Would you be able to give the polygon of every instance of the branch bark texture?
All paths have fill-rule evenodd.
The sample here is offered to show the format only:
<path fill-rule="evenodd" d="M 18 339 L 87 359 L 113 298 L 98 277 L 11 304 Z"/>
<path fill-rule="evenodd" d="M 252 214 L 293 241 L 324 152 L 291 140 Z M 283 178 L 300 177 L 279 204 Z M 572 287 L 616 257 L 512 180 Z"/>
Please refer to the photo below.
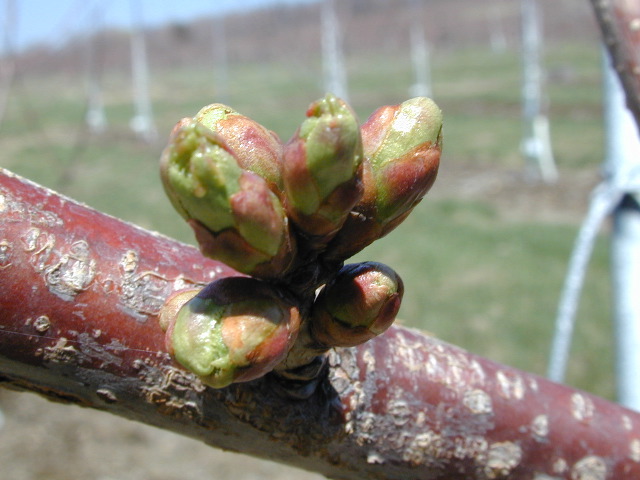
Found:
<path fill-rule="evenodd" d="M 626 94 L 628 107 L 635 117 L 636 123 L 640 125 L 640 2 L 636 0 L 591 0 L 602 34 L 603 40 L 609 52 L 614 69 L 618 74 Z"/>
<path fill-rule="evenodd" d="M 332 350 L 327 375 L 313 397 L 300 402 L 281 395 L 272 376 L 218 390 L 205 387 L 198 378 L 177 366 L 166 352 L 163 333 L 156 318 L 164 299 L 174 290 L 238 273 L 219 263 L 204 258 L 193 248 L 109 217 L 0 169 L 0 381 L 5 386 L 39 393 L 50 399 L 99 409 L 197 438 L 214 446 L 290 464 L 339 479 L 623 479 L 640 478 L 640 415 L 593 396 L 478 357 L 413 330 L 395 327 L 379 338 L 356 348 Z"/>

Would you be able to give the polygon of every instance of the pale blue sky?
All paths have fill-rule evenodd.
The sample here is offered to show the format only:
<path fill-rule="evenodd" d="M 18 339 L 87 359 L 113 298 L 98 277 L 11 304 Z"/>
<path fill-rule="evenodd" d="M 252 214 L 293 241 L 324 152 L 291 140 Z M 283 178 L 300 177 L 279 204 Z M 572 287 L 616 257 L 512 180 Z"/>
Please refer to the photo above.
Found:
<path fill-rule="evenodd" d="M 53 45 L 59 45 L 72 35 L 90 30 L 95 23 L 96 18 L 101 19 L 102 25 L 129 28 L 132 23 L 132 4 L 139 6 L 144 24 L 150 26 L 177 21 L 186 21 L 202 16 L 210 16 L 234 11 L 258 8 L 273 4 L 311 3 L 318 0 L 173 0 L 167 1 L 157 0 L 14 0 L 1 3 L 0 12 L 2 37 L 8 32 L 11 36 L 12 47 L 20 49 L 35 43 L 47 43 Z M 14 4 L 13 13 L 8 6 Z M 3 40 L 2 51 L 7 47 Z"/>

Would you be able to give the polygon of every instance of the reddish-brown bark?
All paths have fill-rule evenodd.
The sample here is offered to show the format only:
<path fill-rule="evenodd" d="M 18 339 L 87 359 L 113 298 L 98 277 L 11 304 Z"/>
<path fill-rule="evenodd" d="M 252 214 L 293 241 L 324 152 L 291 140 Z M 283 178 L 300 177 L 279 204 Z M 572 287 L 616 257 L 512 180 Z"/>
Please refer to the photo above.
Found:
<path fill-rule="evenodd" d="M 104 410 L 200 439 L 212 445 L 287 463 L 342 479 L 468 479 L 501 478 L 524 479 L 640 479 L 640 416 L 617 405 L 473 355 L 413 330 L 396 328 L 358 348 L 333 350 L 330 355 L 330 366 L 315 395 L 303 401 L 283 397 L 273 376 L 219 390 L 204 387 L 196 377 L 177 366 L 166 353 L 163 334 L 156 317 L 164 298 L 176 289 L 236 273 L 220 263 L 202 258 L 195 249 L 99 213 L 3 171 L 0 175 L 0 380 L 6 386 L 33 391 L 54 399 Z"/>

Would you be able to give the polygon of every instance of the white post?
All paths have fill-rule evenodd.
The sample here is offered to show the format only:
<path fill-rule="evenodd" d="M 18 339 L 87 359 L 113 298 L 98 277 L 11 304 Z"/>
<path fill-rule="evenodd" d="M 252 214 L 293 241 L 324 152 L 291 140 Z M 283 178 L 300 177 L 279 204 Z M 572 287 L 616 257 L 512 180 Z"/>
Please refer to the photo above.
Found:
<path fill-rule="evenodd" d="M 214 80 L 215 94 L 218 102 L 224 103 L 228 102 L 229 93 L 228 88 L 228 57 L 226 39 L 225 20 L 222 16 L 215 19 L 213 25 L 213 46 L 214 68 Z"/>
<path fill-rule="evenodd" d="M 102 91 L 102 87 L 100 79 L 101 75 L 101 68 L 98 64 L 98 57 L 100 57 L 98 50 L 98 37 L 101 24 L 101 6 L 95 4 L 92 19 L 92 30 L 93 34 L 87 49 L 87 109 L 85 117 L 85 121 L 89 129 L 93 133 L 101 133 L 105 131 L 107 126 L 107 120 L 105 112 Z"/>
<path fill-rule="evenodd" d="M 541 25 L 537 5 L 537 0 L 521 0 L 523 75 L 523 85 L 522 89 L 523 101 L 524 136 L 522 144 L 522 149 L 529 166 L 530 172 L 537 172 L 542 180 L 547 183 L 552 183 L 556 181 L 558 175 L 552 153 L 548 118 L 542 111 L 542 91 L 543 77 L 540 59 L 541 41 Z"/>
<path fill-rule="evenodd" d="M 131 129 L 143 139 L 149 142 L 154 141 L 158 135 L 153 119 L 152 106 L 148 89 L 149 80 L 148 67 L 144 34 L 142 28 L 142 16 L 140 0 L 130 0 L 133 25 L 131 39 L 131 53 L 133 84 L 133 95 L 135 114 L 130 123 Z"/>
<path fill-rule="evenodd" d="M 15 0 L 5 0 L 5 16 L 3 28 L 4 29 L 3 48 L 0 57 L 0 78 L 1 82 L 0 87 L 0 127 L 4 118 L 9 97 L 9 93 L 12 85 L 15 72 L 15 55 L 13 43 L 13 36 L 17 22 L 16 5 Z"/>
<path fill-rule="evenodd" d="M 501 6 L 496 6 L 487 11 L 490 39 L 490 45 L 492 52 L 497 54 L 506 52 L 507 47 L 507 43 L 503 25 Z"/>
<path fill-rule="evenodd" d="M 323 55 L 324 87 L 326 91 L 331 93 L 348 102 L 348 95 L 347 78 L 342 50 L 342 45 L 340 28 L 336 13 L 336 9 L 334 0 L 324 0 L 322 8 L 322 49 Z"/>
<path fill-rule="evenodd" d="M 428 97 L 432 96 L 432 89 L 430 61 L 430 50 L 429 45 L 425 37 L 423 21 L 422 6 L 420 0 L 411 0 L 411 7 L 409 11 L 411 15 L 411 26 L 410 35 L 411 55 L 415 81 L 410 90 L 412 96 L 421 96 Z"/>
<path fill-rule="evenodd" d="M 611 245 L 611 262 L 613 290 L 614 321 L 616 336 L 616 365 L 618 397 L 621 404 L 640 411 L 640 205 L 640 142 L 638 134 L 638 128 L 632 115 L 626 106 L 625 97 L 619 78 L 611 66 L 607 55 L 604 69 L 605 89 L 605 107 L 607 156 L 605 170 L 610 182 L 625 192 L 622 199 L 617 205 L 613 213 L 613 229 Z"/>

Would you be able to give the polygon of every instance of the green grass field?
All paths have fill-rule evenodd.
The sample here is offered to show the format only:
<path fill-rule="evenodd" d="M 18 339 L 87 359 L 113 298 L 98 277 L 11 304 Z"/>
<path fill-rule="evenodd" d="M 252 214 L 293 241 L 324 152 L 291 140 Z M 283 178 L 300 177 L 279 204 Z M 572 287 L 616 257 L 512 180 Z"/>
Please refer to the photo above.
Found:
<path fill-rule="evenodd" d="M 458 190 L 446 191 L 446 186 L 433 198 L 428 197 L 399 229 L 358 255 L 357 260 L 372 259 L 388 263 L 404 277 L 407 288 L 401 315 L 404 324 L 424 329 L 474 352 L 540 374 L 545 372 L 559 293 L 581 215 L 577 213 L 569 222 L 549 221 L 537 216 L 506 220 L 503 211 L 509 202 L 494 203 L 490 198 L 468 198 Z M 136 140 L 126 127 L 132 114 L 129 81 L 125 74 L 111 74 L 104 78 L 106 113 L 111 126 L 106 134 L 89 136 L 83 126 L 84 79 L 57 74 L 46 78 L 21 78 L 14 89 L 0 133 L 0 165 L 109 213 L 191 243 L 191 234 L 163 196 L 156 163 L 171 126 L 182 117 L 192 115 L 202 106 L 216 100 L 211 71 L 195 67 L 189 72 L 154 72 L 151 87 L 160 142 L 149 145 Z M 445 114 L 445 151 L 442 164 L 468 168 L 525 170 L 520 153 L 520 64 L 515 51 L 497 55 L 485 50 L 437 52 L 432 61 L 434 96 Z M 563 177 L 587 169 L 596 172 L 602 159 L 602 136 L 599 50 L 596 44 L 555 47 L 546 55 L 550 79 L 550 112 L 555 155 Z M 319 62 L 305 64 L 231 65 L 228 102 L 238 110 L 258 120 L 287 140 L 303 117 L 307 105 L 322 94 Z M 612 399 L 614 392 L 612 337 L 607 241 L 604 235 L 597 245 L 582 299 L 568 380 L 570 384 Z M 412 74 L 408 58 L 350 58 L 351 100 L 362 121 L 378 106 L 407 99 Z M 588 191 L 580 192 L 586 205 Z"/>

